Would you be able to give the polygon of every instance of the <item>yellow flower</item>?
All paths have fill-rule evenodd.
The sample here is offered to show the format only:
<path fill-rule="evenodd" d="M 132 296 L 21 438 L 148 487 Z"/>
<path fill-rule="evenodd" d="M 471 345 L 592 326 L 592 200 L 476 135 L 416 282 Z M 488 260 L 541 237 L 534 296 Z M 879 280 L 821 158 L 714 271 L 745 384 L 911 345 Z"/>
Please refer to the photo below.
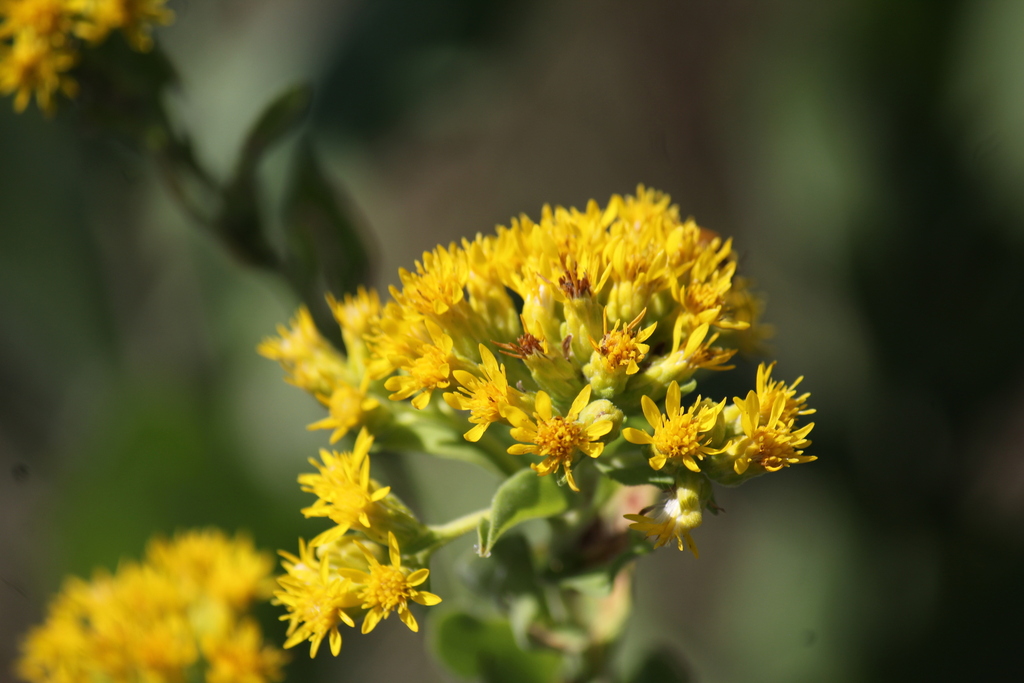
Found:
<path fill-rule="evenodd" d="M 359 372 L 364 372 L 367 353 L 366 335 L 372 332 L 381 311 L 380 298 L 375 290 L 367 290 L 360 285 L 355 295 L 346 294 L 340 302 L 330 294 L 327 295 L 327 301 L 337 322 L 340 326 L 348 357 Z"/>
<path fill-rule="evenodd" d="M 331 396 L 336 386 L 344 382 L 346 373 L 344 359 L 320 334 L 308 309 L 302 305 L 292 320 L 290 329 L 283 326 L 278 326 L 279 337 L 265 339 L 256 350 L 265 357 L 279 362 L 288 375 L 287 381 L 316 395 Z"/>
<path fill-rule="evenodd" d="M 775 365 L 775 361 L 767 366 L 763 363 L 759 364 L 756 383 L 756 390 L 761 410 L 761 421 L 766 423 L 769 418 L 777 396 L 783 395 L 785 403 L 778 420 L 785 423 L 792 423 L 797 417 L 815 413 L 816 409 L 808 409 L 805 404 L 811 393 L 806 393 L 796 396 L 796 388 L 804 378 L 799 376 L 792 384 L 787 386 L 784 381 L 771 381 L 771 373 Z"/>
<path fill-rule="evenodd" d="M 415 263 L 417 273 L 412 273 L 404 269 L 399 269 L 399 276 L 403 286 L 402 290 L 392 287 L 391 292 L 394 299 L 401 305 L 423 314 L 442 315 L 464 300 L 464 289 L 466 285 L 469 271 L 465 252 L 453 243 L 446 249 L 439 246 L 431 252 L 424 252 L 422 260 Z"/>
<path fill-rule="evenodd" d="M 428 405 L 433 391 L 438 388 L 443 389 L 450 385 L 450 380 L 453 340 L 438 325 L 428 320 L 426 324 L 432 343 L 422 343 L 414 356 L 400 357 L 390 360 L 395 366 L 406 369 L 409 374 L 391 377 L 385 383 L 385 388 L 393 393 L 388 397 L 392 400 L 401 400 L 412 397 L 412 405 L 418 409 L 423 409 Z"/>
<path fill-rule="evenodd" d="M 648 422 L 654 430 L 653 435 L 633 428 L 623 428 L 623 437 L 632 444 L 651 444 L 653 454 L 649 461 L 652 469 L 659 470 L 670 460 L 681 463 L 694 472 L 701 471 L 696 461 L 713 451 L 709 446 L 711 438 L 708 432 L 712 431 L 725 403 L 707 405 L 701 402 L 700 396 L 687 411 L 680 412 L 681 393 L 677 382 L 672 382 L 669 386 L 666 397 L 666 412 L 663 416 L 654 402 L 646 395 L 641 398 L 642 409 Z"/>
<path fill-rule="evenodd" d="M 0 26 L 0 38 L 12 37 L 24 30 L 30 31 L 37 36 L 46 40 L 53 46 L 62 46 L 73 26 L 73 12 L 69 0 L 7 0 L 5 4 L 0 4 L 0 16 L 3 16 L 3 22 Z"/>
<path fill-rule="evenodd" d="M 338 628 L 340 622 L 354 628 L 354 621 L 347 611 L 355 611 L 360 603 L 359 597 L 354 593 L 351 581 L 331 571 L 329 557 L 317 558 L 312 547 L 307 545 L 300 539 L 299 557 L 283 551 L 279 552 L 285 559 L 282 564 L 286 571 L 285 575 L 278 577 L 278 582 L 282 589 L 274 593 L 274 603 L 284 605 L 289 613 L 280 618 L 289 621 L 284 647 L 287 649 L 307 640 L 311 643 L 310 658 L 315 657 L 322 640 L 327 636 L 333 656 L 338 656 L 342 645 L 342 637 Z"/>
<path fill-rule="evenodd" d="M 274 647 L 262 646 L 258 627 L 244 615 L 253 600 L 262 595 L 270 567 L 246 539 L 229 539 L 221 533 L 208 530 L 177 534 L 172 540 L 154 540 L 149 546 L 146 563 L 122 562 L 115 574 L 98 572 L 91 581 L 70 578 L 50 605 L 46 622 L 29 633 L 22 646 L 23 654 L 17 666 L 19 675 L 31 683 L 62 681 L 182 681 L 198 675 L 202 680 L 214 680 L 212 647 L 226 657 L 252 650 L 250 661 L 262 660 L 264 666 L 250 676 L 233 678 L 256 683 L 277 678 L 282 654 Z M 233 579 L 238 585 L 226 585 Z"/>
<path fill-rule="evenodd" d="M 283 679 L 282 667 L 287 661 L 285 654 L 276 648 L 264 645 L 262 635 L 256 622 L 248 618 L 238 623 L 235 628 L 228 632 L 203 639 L 201 646 L 203 657 L 207 661 L 206 683 L 264 683 L 270 681 L 279 681 Z"/>
<path fill-rule="evenodd" d="M 390 565 L 380 563 L 372 553 L 359 543 L 369 565 L 367 572 L 352 568 L 340 568 L 338 573 L 357 586 L 356 593 L 362 602 L 361 609 L 368 610 L 361 627 L 362 634 L 369 633 L 382 619 L 386 619 L 392 612 L 397 612 L 401 620 L 414 632 L 418 631 L 418 625 L 408 606 L 410 600 L 426 606 L 436 605 L 442 601 L 436 594 L 414 588 L 425 582 L 429 575 L 429 569 L 423 568 L 415 570 L 402 566 L 400 549 L 395 535 L 389 532 L 388 542 Z"/>
<path fill-rule="evenodd" d="M 13 45 L 0 51 L 0 94 L 15 94 L 14 109 L 18 112 L 25 111 L 34 93 L 38 107 L 49 116 L 56 110 L 54 95 L 59 91 L 71 98 L 77 93 L 77 83 L 66 73 L 75 65 L 76 55 L 68 49 L 54 46 L 50 41 L 31 30 L 21 30 L 15 37 Z"/>
<path fill-rule="evenodd" d="M 341 537 L 352 528 L 377 537 L 381 536 L 381 530 L 374 528 L 385 514 L 384 507 L 380 501 L 390 493 L 390 487 L 381 487 L 370 478 L 369 450 L 375 439 L 363 428 L 357 438 L 353 451 L 348 453 L 329 452 L 322 448 L 320 452 L 322 465 L 311 458 L 309 462 L 317 468 L 318 474 L 303 474 L 297 477 L 303 491 L 314 494 L 319 498 L 313 505 L 301 511 L 307 517 L 328 517 L 338 525 L 313 539 L 312 546 L 319 546 Z"/>
<path fill-rule="evenodd" d="M 630 528 L 640 531 L 647 536 L 656 538 L 655 549 L 660 547 L 675 539 L 679 550 L 684 550 L 684 541 L 696 558 L 699 554 L 690 532 L 702 524 L 702 502 L 697 486 L 684 485 L 667 494 L 658 504 L 642 511 L 641 514 L 628 514 L 624 517 L 633 522 Z"/>
<path fill-rule="evenodd" d="M 607 326 L 607 309 L 605 309 L 603 325 L 604 335 L 600 343 L 590 340 L 596 354 L 595 358 L 602 365 L 606 372 L 614 372 L 624 366 L 626 375 L 633 375 L 639 371 L 638 363 L 645 357 L 649 350 L 649 345 L 642 343 L 653 334 L 656 323 L 638 331 L 636 329 L 646 312 L 646 308 L 620 330 L 618 320 L 609 333 Z"/>
<path fill-rule="evenodd" d="M 739 410 L 743 436 L 736 439 L 723 450 L 736 458 L 732 464 L 736 473 L 743 474 L 753 462 L 769 472 L 774 472 L 790 465 L 815 461 L 817 456 L 804 456 L 802 450 L 812 444 L 806 437 L 815 424 L 811 423 L 793 431 L 793 422 L 785 422 L 782 417 L 787 405 L 787 398 L 784 392 L 775 392 L 767 417 L 764 416 L 757 392 L 751 390 L 744 401 L 735 397 L 734 402 Z"/>
<path fill-rule="evenodd" d="M 152 34 L 153 24 L 168 25 L 174 20 L 174 13 L 165 7 L 165 0 L 77 0 L 76 3 L 85 20 L 78 32 L 81 37 L 93 43 L 99 43 L 106 39 L 110 32 L 120 29 L 133 49 L 142 52 L 148 52 L 153 46 Z"/>
<path fill-rule="evenodd" d="M 483 379 L 469 372 L 458 370 L 454 371 L 453 376 L 459 382 L 458 393 L 452 392 L 444 394 L 445 401 L 455 410 L 470 410 L 469 422 L 477 425 L 464 434 L 464 438 L 471 442 L 478 442 L 490 424 L 504 420 L 503 411 L 509 404 L 509 388 L 504 366 L 499 365 L 493 353 L 481 344 L 479 350 L 482 360 L 481 369 L 484 375 Z"/>
<path fill-rule="evenodd" d="M 357 388 L 346 383 L 338 382 L 329 398 L 318 396 L 317 398 L 328 407 L 329 411 L 328 417 L 308 425 L 308 430 L 329 429 L 334 429 L 329 440 L 332 445 L 342 438 L 350 431 L 366 423 L 370 413 L 380 406 L 380 402 L 367 394 L 369 382 L 369 376 L 365 374 L 361 386 Z"/>
<path fill-rule="evenodd" d="M 269 577 L 273 562 L 270 556 L 257 551 L 248 537 L 240 535 L 231 540 L 220 530 L 211 528 L 176 534 L 173 539 L 155 538 L 148 543 L 145 556 L 147 563 L 156 569 L 176 578 L 183 594 L 192 599 L 206 595 L 239 610 L 254 600 L 268 598 L 273 584 Z"/>
<path fill-rule="evenodd" d="M 603 450 L 605 444 L 596 440 L 610 432 L 614 425 L 610 419 L 599 420 L 590 425 L 578 421 L 580 413 L 589 403 L 592 388 L 587 384 L 574 400 L 567 415 L 563 417 L 553 413 L 550 396 L 545 392 L 539 391 L 536 396 L 533 420 L 516 407 L 509 407 L 506 416 L 513 425 L 511 436 L 522 443 L 508 447 L 508 452 L 515 455 L 534 454 L 544 458 L 541 463 L 532 463 L 531 467 L 541 476 L 549 475 L 561 467 L 564 471 L 567 483 L 575 491 L 579 491 L 570 469 L 578 451 L 592 458 L 598 457 Z"/>

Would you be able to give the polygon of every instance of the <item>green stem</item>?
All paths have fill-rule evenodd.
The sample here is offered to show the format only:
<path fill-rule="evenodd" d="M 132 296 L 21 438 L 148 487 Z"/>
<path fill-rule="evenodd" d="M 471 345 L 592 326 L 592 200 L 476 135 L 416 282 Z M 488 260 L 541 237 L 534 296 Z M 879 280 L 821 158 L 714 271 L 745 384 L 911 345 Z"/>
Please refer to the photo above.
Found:
<path fill-rule="evenodd" d="M 460 537 L 477 529 L 481 520 L 490 516 L 491 511 L 488 507 L 462 516 L 445 524 L 427 526 L 434 537 L 429 549 L 434 550 Z"/>

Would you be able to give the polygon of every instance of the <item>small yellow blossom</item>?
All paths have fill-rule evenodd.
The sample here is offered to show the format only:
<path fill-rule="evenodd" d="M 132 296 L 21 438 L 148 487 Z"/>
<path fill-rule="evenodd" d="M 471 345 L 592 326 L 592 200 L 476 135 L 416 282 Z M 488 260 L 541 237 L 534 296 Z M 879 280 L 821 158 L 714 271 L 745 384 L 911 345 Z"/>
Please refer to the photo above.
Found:
<path fill-rule="evenodd" d="M 28 31 L 57 47 L 64 45 L 73 27 L 74 12 L 70 0 L 8 0 L 0 4 L 0 39 L 13 37 L 24 31 Z"/>
<path fill-rule="evenodd" d="M 599 420 L 588 426 L 578 420 L 580 413 L 590 401 L 591 388 L 588 384 L 574 400 L 567 415 L 563 417 L 553 413 L 551 400 L 548 394 L 542 391 L 537 393 L 533 420 L 522 411 L 513 407 L 508 410 L 507 417 L 513 425 L 511 436 L 521 443 L 509 447 L 508 452 L 515 455 L 534 454 L 545 458 L 541 463 L 532 463 L 531 467 L 543 477 L 563 468 L 568 485 L 575 491 L 579 491 L 572 474 L 571 467 L 578 451 L 592 458 L 598 457 L 605 445 L 597 440 L 612 430 L 613 424 L 610 419 Z"/>
<path fill-rule="evenodd" d="M 257 351 L 265 357 L 279 362 L 288 375 L 287 381 L 316 395 L 331 396 L 335 386 L 343 382 L 346 374 L 344 359 L 320 334 L 308 309 L 302 305 L 291 322 L 291 327 L 278 326 L 278 338 L 268 338 L 258 346 Z"/>
<path fill-rule="evenodd" d="M 279 552 L 285 559 L 282 564 L 286 571 L 285 575 L 278 577 L 278 582 L 282 589 L 274 593 L 274 602 L 285 606 L 289 612 L 280 619 L 289 621 L 284 647 L 288 649 L 304 641 L 310 641 L 310 657 L 315 657 L 322 640 L 327 636 L 332 654 L 337 657 L 342 645 L 342 636 L 337 626 L 342 623 L 354 628 L 355 622 L 348 612 L 356 612 L 361 601 L 353 591 L 352 582 L 331 570 L 331 565 L 328 557 L 318 558 L 312 547 L 307 545 L 300 539 L 299 556 L 293 555 L 284 551 Z"/>
<path fill-rule="evenodd" d="M 815 425 L 811 423 L 793 431 L 793 424 L 782 419 L 787 403 L 787 396 L 782 392 L 775 392 L 768 416 L 764 416 L 757 392 L 751 390 L 745 399 L 734 398 L 735 404 L 740 411 L 740 417 L 743 433 L 723 450 L 734 457 L 733 467 L 737 474 L 743 474 L 753 462 L 769 472 L 777 471 L 790 465 L 815 461 L 817 456 L 804 456 L 802 451 L 812 443 L 805 438 Z"/>
<path fill-rule="evenodd" d="M 142 52 L 147 52 L 153 47 L 152 30 L 154 25 L 169 25 L 174 19 L 174 13 L 165 7 L 165 0 L 76 0 L 84 19 L 83 25 L 79 28 L 78 35 L 94 44 L 104 41 L 111 31 L 120 29 L 133 49 Z"/>
<path fill-rule="evenodd" d="M 417 357 L 401 357 L 390 360 L 395 366 L 406 368 L 409 374 L 390 377 L 385 383 L 385 388 L 393 393 L 388 397 L 392 400 L 401 400 L 412 397 L 412 405 L 419 410 L 428 406 L 433 390 L 447 388 L 450 384 L 453 339 L 443 332 L 440 327 L 431 321 L 426 321 L 426 327 L 429 332 L 432 343 L 424 343 L 419 346 Z"/>
<path fill-rule="evenodd" d="M 58 91 L 72 98 L 77 90 L 77 83 L 66 73 L 75 65 L 76 55 L 67 49 L 54 46 L 52 42 L 30 30 L 22 30 L 15 37 L 13 44 L 9 47 L 0 47 L 0 94 L 14 94 L 14 109 L 18 112 L 25 111 L 34 93 L 38 107 L 46 114 L 52 114 L 57 106 L 54 97 Z"/>
<path fill-rule="evenodd" d="M 761 421 L 767 423 L 774 405 L 776 397 L 781 394 L 784 398 L 785 403 L 779 418 L 780 422 L 791 423 L 799 416 L 814 414 L 816 410 L 807 408 L 806 403 L 811 394 L 806 392 L 799 396 L 796 395 L 796 388 L 803 380 L 802 376 L 797 378 L 792 384 L 788 385 L 781 381 L 772 381 L 771 373 L 775 366 L 774 362 L 766 366 L 764 363 L 759 364 L 756 382 L 756 391 L 761 409 Z"/>
<path fill-rule="evenodd" d="M 362 602 L 361 609 L 368 610 L 361 627 L 362 634 L 370 633 L 382 619 L 386 619 L 393 612 L 397 612 L 401 620 L 414 632 L 418 631 L 418 625 L 408 606 L 409 600 L 427 606 L 437 605 L 442 599 L 435 594 L 414 588 L 426 582 L 430 569 L 422 568 L 414 571 L 402 566 L 400 549 L 395 535 L 389 532 L 388 543 L 390 565 L 380 563 L 372 553 L 360 544 L 369 565 L 367 572 L 352 568 L 341 568 L 338 573 L 356 585 L 356 593 Z"/>
<path fill-rule="evenodd" d="M 481 369 L 484 375 L 483 379 L 469 372 L 458 370 L 454 371 L 453 376 L 459 384 L 458 391 L 444 394 L 445 401 L 455 410 L 470 410 L 469 421 L 476 425 L 464 434 L 464 438 L 471 442 L 478 442 L 490 424 L 504 420 L 503 412 L 509 404 L 509 394 L 510 390 L 503 365 L 499 365 L 493 353 L 481 344 L 479 350 L 482 360 Z"/>
<path fill-rule="evenodd" d="M 238 623 L 234 629 L 226 633 L 204 638 L 201 644 L 202 654 L 207 663 L 205 683 L 262 683 L 266 681 L 281 681 L 283 677 L 282 667 L 287 661 L 286 655 L 276 648 L 264 644 L 258 624 L 249 618 Z"/>
<path fill-rule="evenodd" d="M 668 494 L 656 505 L 643 511 L 639 514 L 628 514 L 624 517 L 633 522 L 630 528 L 640 531 L 647 536 L 656 538 L 655 549 L 660 547 L 675 539 L 679 550 L 684 550 L 684 543 L 697 558 L 698 551 L 690 532 L 702 524 L 702 504 L 698 490 L 691 486 L 680 486 Z"/>
<path fill-rule="evenodd" d="M 724 402 L 710 405 L 701 402 L 700 396 L 687 411 L 680 412 L 681 393 L 677 382 L 672 382 L 669 386 L 666 397 L 666 411 L 663 415 L 649 396 L 642 396 L 641 403 L 644 414 L 654 431 L 653 435 L 633 428 L 623 428 L 623 437 L 632 444 L 651 444 L 653 454 L 649 461 L 652 469 L 661 470 L 669 460 L 680 463 L 693 472 L 699 472 L 700 468 L 696 461 L 712 451 L 709 446 L 711 439 L 708 434 L 713 428 L 724 406 Z"/>
<path fill-rule="evenodd" d="M 645 308 L 632 321 L 628 323 L 620 330 L 618 321 L 609 332 L 607 328 L 607 309 L 605 309 L 604 325 L 604 335 L 601 342 L 591 341 L 595 351 L 596 357 L 608 372 L 613 372 L 620 368 L 625 367 L 626 375 L 633 375 L 639 371 L 638 363 L 645 357 L 649 350 L 649 345 L 642 343 L 652 335 L 657 324 L 652 324 L 641 330 L 636 329 L 646 312 Z"/>
<path fill-rule="evenodd" d="M 257 624 L 245 615 L 253 600 L 263 595 L 269 569 L 267 558 L 255 551 L 247 539 L 230 540 L 218 531 L 178 533 L 172 540 L 153 540 L 144 563 L 122 562 L 114 574 L 98 572 L 91 581 L 70 578 L 50 605 L 46 622 L 30 631 L 23 643 L 17 673 L 31 683 L 52 683 L 58 681 L 183 681 L 195 675 L 206 681 L 227 681 L 229 676 L 219 674 L 229 669 L 235 674 L 231 680 L 259 683 L 279 680 L 283 654 L 274 647 L 263 645 Z M 237 569 L 238 588 L 227 587 L 225 573 Z"/>
<path fill-rule="evenodd" d="M 307 517 L 328 517 L 337 525 L 314 539 L 311 546 L 319 546 L 338 538 L 353 528 L 379 537 L 380 531 L 374 529 L 373 518 L 380 519 L 385 513 L 381 500 L 389 494 L 391 487 L 381 487 L 370 478 L 369 450 L 374 440 L 364 427 L 358 436 L 352 452 L 346 453 L 329 452 L 322 448 L 320 452 L 322 464 L 310 458 L 310 463 L 317 468 L 318 474 L 301 474 L 298 479 L 303 491 L 315 494 L 319 498 L 313 505 L 301 511 Z"/>
<path fill-rule="evenodd" d="M 148 564 L 178 580 L 185 595 L 191 599 L 204 594 L 239 609 L 255 600 L 269 598 L 273 582 L 269 577 L 273 562 L 267 554 L 257 552 L 251 539 L 241 534 L 232 540 L 218 529 L 206 529 L 178 535 L 171 539 L 156 537 L 148 543 L 145 557 Z"/>
<path fill-rule="evenodd" d="M 308 425 L 307 429 L 311 430 L 326 429 L 333 429 L 329 442 L 333 444 L 340 440 L 350 431 L 366 423 L 369 418 L 369 414 L 380 406 L 380 402 L 367 394 L 369 382 L 369 376 L 365 374 L 361 386 L 357 388 L 342 382 L 337 383 L 329 398 L 320 396 L 316 397 L 329 408 L 328 417 Z"/>

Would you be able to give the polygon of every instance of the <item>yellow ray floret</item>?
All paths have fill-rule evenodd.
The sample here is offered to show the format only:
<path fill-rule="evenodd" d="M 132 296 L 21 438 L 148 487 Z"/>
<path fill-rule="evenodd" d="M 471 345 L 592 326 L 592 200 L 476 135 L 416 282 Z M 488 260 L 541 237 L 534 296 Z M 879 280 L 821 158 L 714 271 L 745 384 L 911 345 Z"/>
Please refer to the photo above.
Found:
<path fill-rule="evenodd" d="M 30 683 L 54 683 L 58 681 L 183 681 L 193 678 L 217 683 L 227 680 L 228 670 L 234 674 L 231 680 L 255 683 L 280 680 L 284 655 L 274 647 L 264 645 L 258 626 L 245 614 L 254 599 L 261 597 L 269 586 L 269 558 L 255 551 L 247 538 L 231 539 L 215 530 L 178 533 L 173 539 L 152 541 L 145 562 L 122 562 L 115 573 L 98 572 L 91 581 L 70 578 L 48 608 L 47 622 L 28 633 L 17 668 L 19 676 Z M 238 587 L 226 586 L 227 574 L 237 572 Z"/>
<path fill-rule="evenodd" d="M 333 430 L 329 440 L 332 445 L 342 438 L 350 431 L 366 423 L 370 413 L 380 406 L 380 402 L 367 394 L 369 383 L 369 376 L 365 374 L 363 380 L 358 388 L 344 382 L 338 382 L 329 398 L 321 396 L 316 397 L 329 408 L 328 417 L 308 425 L 308 430 L 329 429 Z"/>
<path fill-rule="evenodd" d="M 761 422 L 767 422 L 774 406 L 776 397 L 782 395 L 785 401 L 779 420 L 785 423 L 791 423 L 799 416 L 814 414 L 816 410 L 807 408 L 806 403 L 811 394 L 806 392 L 801 395 L 796 396 L 796 388 L 803 380 L 802 375 L 789 385 L 781 381 L 772 381 L 771 374 L 776 362 L 766 365 L 762 362 L 758 368 L 756 384 L 756 391 L 761 410 Z"/>
<path fill-rule="evenodd" d="M 546 392 L 538 391 L 535 401 L 535 411 L 532 419 L 518 408 L 510 407 L 506 414 L 512 425 L 511 436 L 522 443 L 509 447 L 508 452 L 515 455 L 534 454 L 545 458 L 541 463 L 534 463 L 530 466 L 542 476 L 548 475 L 562 468 L 569 486 L 575 491 L 579 491 L 572 474 L 571 468 L 578 451 L 592 458 L 598 457 L 605 446 L 599 439 L 610 432 L 614 425 L 611 420 L 599 420 L 588 426 L 578 420 L 581 412 L 589 403 L 592 388 L 588 385 L 580 391 L 565 417 L 554 415 L 550 397 Z"/>
<path fill-rule="evenodd" d="M 287 381 L 316 395 L 331 396 L 336 386 L 343 382 L 346 374 L 344 357 L 321 336 L 308 309 L 302 305 L 291 322 L 291 327 L 278 326 L 278 337 L 265 339 L 257 348 L 258 353 L 269 359 L 278 361 L 287 374 Z"/>
<path fill-rule="evenodd" d="M 683 550 L 685 544 L 697 558 L 698 551 L 690 532 L 702 523 L 701 502 L 697 491 L 688 487 L 680 487 L 669 493 L 656 505 L 637 514 L 629 514 L 624 517 L 633 522 L 629 527 L 643 533 L 647 536 L 656 538 L 655 548 L 659 548 L 674 539 L 677 543 L 678 549 Z"/>
<path fill-rule="evenodd" d="M 607 326 L 607 307 L 604 311 L 603 322 L 604 334 L 600 342 L 590 340 L 596 354 L 596 358 L 606 372 L 614 372 L 624 367 L 626 375 L 632 375 L 638 372 L 640 363 L 648 352 L 650 347 L 644 343 L 653 333 L 658 323 L 654 323 L 641 330 L 636 330 L 647 309 L 642 310 L 633 320 L 620 329 L 618 320 L 610 332 Z"/>
<path fill-rule="evenodd" d="M 623 428 L 623 437 L 633 444 L 651 444 L 652 454 L 649 461 L 652 469 L 661 470 L 669 460 L 680 463 L 693 472 L 700 472 L 697 461 L 713 451 L 709 446 L 711 438 L 708 433 L 713 429 L 725 402 L 718 404 L 702 403 L 700 397 L 687 411 L 680 412 L 681 393 L 677 382 L 672 382 L 667 390 L 665 415 L 661 413 L 654 402 L 647 396 L 642 396 L 641 403 L 645 417 L 654 430 L 653 435 L 633 428 Z"/>
<path fill-rule="evenodd" d="M 169 25 L 174 19 L 174 13 L 165 7 L 165 0 L 74 0 L 84 18 L 83 24 L 78 30 L 79 36 L 93 43 L 102 42 L 112 31 L 120 29 L 133 49 L 143 52 L 149 51 L 153 46 L 152 31 L 154 25 Z"/>
<path fill-rule="evenodd" d="M 414 588 L 425 582 L 429 575 L 429 569 L 423 568 L 415 570 L 402 566 L 400 549 L 395 535 L 389 532 L 388 544 L 390 564 L 381 564 L 374 555 L 361 545 L 369 566 L 367 571 L 342 567 L 338 572 L 356 586 L 356 593 L 362 602 L 361 609 L 368 610 L 361 627 L 362 634 L 369 633 L 382 619 L 386 619 L 392 612 L 397 612 L 401 620 L 413 631 L 418 631 L 418 625 L 408 606 L 410 601 L 429 606 L 441 603 L 441 598 L 435 594 Z"/>
<path fill-rule="evenodd" d="M 29 31 L 57 47 L 65 44 L 74 24 L 74 12 L 70 0 L 7 0 L 0 4 L 0 38 L 10 38 L 22 31 Z"/>
<path fill-rule="evenodd" d="M 790 465 L 814 461 L 817 457 L 803 455 L 803 449 L 812 444 L 806 437 L 813 427 L 813 422 L 795 430 L 793 423 L 784 421 L 782 417 L 788 400 L 783 392 L 776 392 L 766 419 L 756 391 L 750 391 L 745 399 L 734 398 L 734 403 L 739 410 L 743 435 L 732 442 L 723 450 L 736 458 L 733 464 L 736 474 L 743 474 L 752 463 L 759 465 L 769 472 L 777 471 Z"/>
<path fill-rule="evenodd" d="M 301 511 L 307 517 L 328 517 L 338 525 L 314 539 L 311 545 L 319 546 L 338 538 L 352 529 L 375 535 L 373 518 L 379 519 L 385 512 L 380 501 L 390 493 L 390 487 L 381 487 L 370 478 L 369 450 L 374 440 L 364 428 L 358 436 L 352 452 L 344 453 L 320 451 L 322 464 L 310 459 L 319 472 L 299 475 L 298 480 L 303 491 L 316 495 L 318 499 L 313 505 Z"/>
<path fill-rule="evenodd" d="M 428 406 L 433 390 L 447 388 L 450 384 L 453 341 L 438 325 L 428 320 L 426 324 L 432 343 L 420 343 L 413 354 L 388 359 L 394 366 L 405 369 L 409 374 L 390 377 L 385 383 L 385 388 L 393 393 L 388 397 L 392 400 L 402 400 L 412 397 L 412 405 L 419 410 Z"/>
<path fill-rule="evenodd" d="M 509 394 L 510 390 L 503 365 L 499 365 L 493 353 L 481 344 L 479 350 L 482 360 L 480 368 L 483 374 L 483 378 L 466 371 L 457 370 L 452 374 L 459 384 L 458 393 L 452 392 L 444 394 L 445 401 L 455 410 L 470 410 L 469 421 L 476 425 L 464 434 L 464 439 L 477 443 L 491 423 L 504 421 L 503 412 L 509 404 Z"/>
<path fill-rule="evenodd" d="M 299 557 L 283 551 L 279 552 L 285 559 L 282 564 L 286 571 L 285 575 L 278 577 L 278 582 L 282 589 L 274 593 L 274 603 L 286 606 L 288 613 L 280 618 L 289 621 L 284 648 L 289 648 L 308 640 L 310 644 L 310 657 L 315 657 L 322 641 L 327 636 L 332 655 L 338 656 L 342 645 L 342 637 L 337 627 L 341 622 L 353 628 L 355 623 L 348 611 L 357 611 L 360 601 L 353 589 L 352 582 L 332 571 L 328 557 L 318 558 L 312 547 L 308 546 L 300 539 Z"/>
<path fill-rule="evenodd" d="M 74 66 L 77 59 L 76 54 L 65 48 L 56 46 L 50 41 L 31 30 L 26 29 L 17 33 L 12 46 L 0 48 L 0 94 L 14 94 L 14 109 L 18 112 L 24 112 L 34 94 L 38 106 L 45 114 L 52 114 L 57 106 L 53 98 L 59 91 L 72 98 L 77 90 L 77 83 L 66 73 Z"/>

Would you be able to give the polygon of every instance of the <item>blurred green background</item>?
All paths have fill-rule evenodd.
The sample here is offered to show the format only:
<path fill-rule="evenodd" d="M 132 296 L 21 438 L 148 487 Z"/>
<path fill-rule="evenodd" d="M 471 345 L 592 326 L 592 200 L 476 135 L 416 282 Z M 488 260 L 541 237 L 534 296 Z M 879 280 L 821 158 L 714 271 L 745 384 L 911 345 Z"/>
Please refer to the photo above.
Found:
<path fill-rule="evenodd" d="M 637 603 L 621 665 L 628 668 L 644 647 L 665 646 L 684 658 L 695 682 L 1022 680 L 1024 585 L 1024 272 L 1024 3 L 920 0 L 690 2 L 414 0 L 171 0 L 179 20 L 159 36 L 182 76 L 171 104 L 208 167 L 226 176 L 248 125 L 277 91 L 301 79 L 315 83 L 316 99 L 307 132 L 373 244 L 378 287 L 435 244 L 491 230 L 522 211 L 536 217 L 543 202 L 580 206 L 646 184 L 663 190 L 703 225 L 735 237 L 743 269 L 766 295 L 780 379 L 803 375 L 817 412 L 812 451 L 820 460 L 719 493 L 726 511 L 696 532 L 701 559 L 666 549 L 642 560 L 637 576 Z M 208 524 L 251 531 L 260 547 L 290 549 L 316 531 L 297 511 L 307 502 L 294 480 L 328 435 L 304 431 L 323 411 L 253 350 L 298 303 L 282 280 L 241 266 L 179 211 L 144 155 L 77 123 L 72 110 L 49 122 L 33 111 L 19 117 L 0 105 L 0 681 L 8 674 L 19 634 L 36 621 L 63 576 L 138 555 L 151 532 Z M 299 647 L 290 680 L 450 680 L 425 654 L 425 640 L 390 622 L 367 637 L 348 636 L 341 657 L 309 663 Z M 432 523 L 487 502 L 496 481 L 456 464 L 409 456 L 417 488 L 403 492 Z M 287 177 L 291 139 L 261 169 L 271 213 Z M 435 561 L 435 590 L 459 602 L 454 562 L 465 546 L 449 549 Z M 753 385 L 755 359 L 707 386 L 729 397 Z"/>

